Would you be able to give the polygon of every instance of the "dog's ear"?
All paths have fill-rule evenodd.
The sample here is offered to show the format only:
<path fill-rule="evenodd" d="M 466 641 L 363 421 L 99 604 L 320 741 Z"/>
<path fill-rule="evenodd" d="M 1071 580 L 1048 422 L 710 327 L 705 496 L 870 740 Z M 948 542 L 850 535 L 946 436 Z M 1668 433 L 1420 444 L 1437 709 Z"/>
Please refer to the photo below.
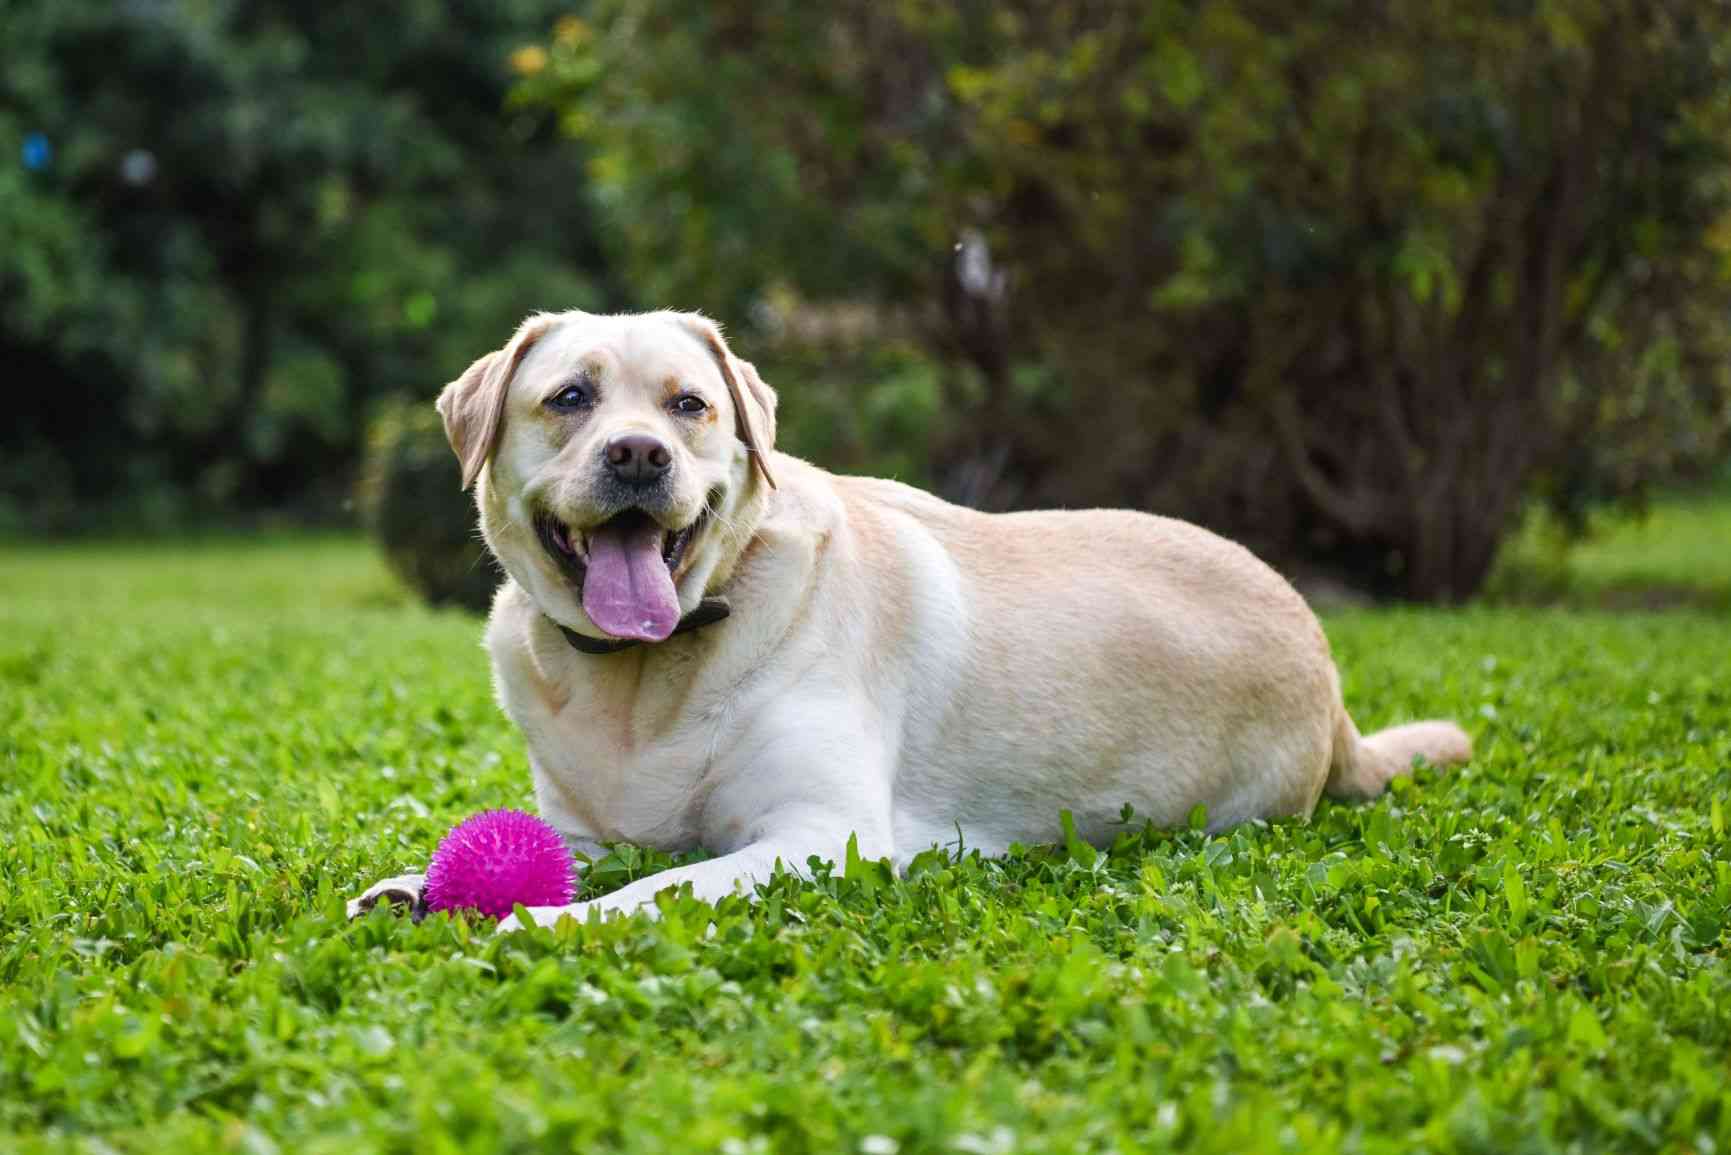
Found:
<path fill-rule="evenodd" d="M 764 382 L 753 365 L 734 356 L 715 323 L 698 314 L 682 313 L 676 315 L 681 323 L 697 336 L 708 348 L 716 361 L 733 403 L 736 416 L 736 435 L 748 448 L 754 466 L 771 488 L 777 487 L 769 467 L 768 455 L 775 442 L 777 399 L 776 392 Z"/>
<path fill-rule="evenodd" d="M 462 489 L 470 488 L 493 453 L 501 432 L 509 383 L 519 363 L 537 340 L 550 328 L 555 318 L 550 314 L 535 314 L 525 320 L 505 346 L 478 359 L 458 378 L 445 387 L 436 403 L 449 441 L 462 467 Z"/>
<path fill-rule="evenodd" d="M 753 447 L 756 463 L 771 487 L 776 487 L 768 469 L 767 456 L 776 442 L 778 397 L 776 392 L 763 380 L 753 363 L 734 357 L 731 365 L 737 372 L 750 413 L 750 426 L 740 437 Z"/>

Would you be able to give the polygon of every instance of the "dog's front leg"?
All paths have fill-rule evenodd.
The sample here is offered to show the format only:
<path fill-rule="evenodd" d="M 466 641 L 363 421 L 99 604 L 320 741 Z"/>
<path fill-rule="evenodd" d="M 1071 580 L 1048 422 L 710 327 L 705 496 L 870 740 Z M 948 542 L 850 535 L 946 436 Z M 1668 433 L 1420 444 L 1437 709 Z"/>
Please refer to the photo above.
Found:
<path fill-rule="evenodd" d="M 663 871 L 594 900 L 570 905 L 526 908 L 536 925 L 550 926 L 567 916 L 583 922 L 591 911 L 626 914 L 639 910 L 655 913 L 654 897 L 660 892 L 689 883 L 694 897 L 710 903 L 734 893 L 752 894 L 756 886 L 769 881 L 778 860 L 784 870 L 803 875 L 812 856 L 835 863 L 844 862 L 848 840 L 855 835 L 854 825 L 841 815 L 804 807 L 771 815 L 757 825 L 760 832 L 747 846 L 716 858 Z M 860 848 L 870 858 L 889 854 L 888 842 L 874 829 L 880 824 L 871 822 L 872 831 L 859 833 Z M 522 929 L 514 915 L 499 923 L 499 934 Z"/>
<path fill-rule="evenodd" d="M 424 892 L 426 875 L 419 873 L 395 876 L 378 882 L 347 902 L 347 918 L 352 921 L 367 914 L 383 899 L 393 910 L 408 912 L 417 922 L 425 913 Z"/>

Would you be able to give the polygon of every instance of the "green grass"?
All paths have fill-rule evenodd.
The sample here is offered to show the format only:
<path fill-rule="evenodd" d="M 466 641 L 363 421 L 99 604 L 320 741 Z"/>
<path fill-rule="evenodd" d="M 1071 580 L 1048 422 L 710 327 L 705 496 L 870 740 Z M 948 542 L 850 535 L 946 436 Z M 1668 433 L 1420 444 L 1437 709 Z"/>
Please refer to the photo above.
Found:
<path fill-rule="evenodd" d="M 1731 619 L 1699 612 L 1617 617 L 1530 609 L 1348 612 L 1328 619 L 1355 713 L 1366 728 L 1417 715 L 1455 714 L 1477 733 L 1481 756 L 1461 773 L 1421 778 L 1368 807 L 1323 804 L 1313 820 L 1203 834 L 1129 835 L 1108 855 L 1040 848 L 997 860 L 927 858 L 911 876 L 779 881 L 761 904 L 670 902 L 663 918 L 499 938 L 459 921 L 341 920 L 342 899 L 359 885 L 422 860 L 447 825 L 483 806 L 530 805 L 522 743 L 492 705 L 476 622 L 408 606 L 359 544 L 283 539 L 256 546 L 11 549 L 0 564 L 0 1150 L 116 1152 L 887 1151 L 1731 1151 Z M 626 851 L 607 861 L 606 886 L 653 865 Z"/>
<path fill-rule="evenodd" d="M 1492 594 L 1509 601 L 1538 601 L 1596 608 L 1652 608 L 1684 606 L 1731 611 L 1731 483 L 1722 483 L 1714 489 L 1661 496 L 1643 516 L 1615 513 L 1594 517 L 1585 540 L 1570 543 L 1544 515 L 1535 513 L 1507 545 L 1492 583 Z"/>

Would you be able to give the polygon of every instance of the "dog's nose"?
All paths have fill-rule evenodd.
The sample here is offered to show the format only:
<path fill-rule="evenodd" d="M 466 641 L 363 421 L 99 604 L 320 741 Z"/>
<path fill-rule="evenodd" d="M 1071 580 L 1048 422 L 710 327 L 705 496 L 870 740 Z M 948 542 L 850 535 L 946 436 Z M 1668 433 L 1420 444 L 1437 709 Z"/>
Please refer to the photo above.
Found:
<path fill-rule="evenodd" d="M 609 469 L 620 481 L 635 484 L 648 484 L 661 478 L 670 468 L 672 459 L 669 449 L 659 440 L 647 434 L 629 434 L 616 437 L 608 442 L 604 451 L 604 458 Z"/>

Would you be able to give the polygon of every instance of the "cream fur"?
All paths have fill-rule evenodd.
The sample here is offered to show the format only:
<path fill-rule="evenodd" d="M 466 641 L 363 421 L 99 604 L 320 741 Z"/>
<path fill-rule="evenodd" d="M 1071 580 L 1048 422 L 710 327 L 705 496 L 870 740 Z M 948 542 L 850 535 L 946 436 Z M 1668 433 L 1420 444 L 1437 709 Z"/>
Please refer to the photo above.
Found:
<path fill-rule="evenodd" d="M 709 900 L 765 879 L 777 861 L 802 871 L 810 855 L 839 862 L 851 834 L 863 855 L 904 861 L 937 843 L 999 853 L 1011 843 L 1054 840 L 1061 808 L 1071 810 L 1083 838 L 1109 841 L 1124 803 L 1160 825 L 1178 824 L 1200 802 L 1215 830 L 1253 818 L 1308 814 L 1325 788 L 1342 797 L 1372 797 L 1420 756 L 1439 764 L 1468 758 L 1471 743 L 1453 723 L 1426 722 L 1361 738 L 1345 710 L 1327 641 L 1310 609 L 1287 582 L 1243 548 L 1187 523 L 1123 510 L 982 515 L 895 482 L 838 476 L 770 450 L 774 489 L 753 469 L 702 318 L 672 314 L 603 318 L 574 313 L 553 317 L 519 363 L 478 495 L 486 537 L 508 570 L 485 634 L 500 703 L 525 734 L 540 812 L 581 849 L 620 840 L 677 851 L 702 846 L 719 857 L 642 880 L 593 903 L 532 911 L 537 921 L 646 907 L 660 889 L 684 883 Z M 525 494 L 558 492 L 580 522 L 597 439 L 626 426 L 679 435 L 680 502 L 724 486 L 724 507 L 699 537 L 678 585 L 683 610 L 713 591 L 731 597 L 732 618 L 657 645 L 600 657 L 573 652 L 554 623 L 597 634 L 526 523 Z M 562 439 L 535 411 L 542 395 L 578 362 L 597 364 L 612 384 L 587 429 Z M 706 430 L 675 429 L 649 401 L 670 377 L 698 385 L 719 411 Z M 773 440 L 774 396 L 750 373 L 758 442 Z"/>

